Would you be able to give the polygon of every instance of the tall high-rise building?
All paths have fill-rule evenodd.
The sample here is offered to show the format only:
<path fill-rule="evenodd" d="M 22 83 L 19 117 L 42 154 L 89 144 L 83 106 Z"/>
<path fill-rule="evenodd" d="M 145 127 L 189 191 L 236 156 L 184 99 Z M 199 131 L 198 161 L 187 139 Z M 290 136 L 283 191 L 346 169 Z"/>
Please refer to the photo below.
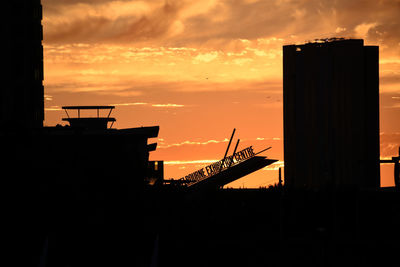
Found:
<path fill-rule="evenodd" d="M 334 38 L 300 45 L 285 45 L 283 49 L 284 137 L 285 185 L 296 188 L 306 188 L 315 189 L 333 186 L 338 187 L 380 187 L 379 148 L 379 46 L 365 46 L 362 39 L 338 39 Z"/>
<path fill-rule="evenodd" d="M 42 29 L 42 8 L 40 0 L 13 0 L 2 3 L 1 35 L 2 39 L 0 46 L 2 54 L 2 65 L 0 91 L 0 131 L 8 128 L 15 129 L 26 129 L 39 128 L 43 126 L 44 114 L 43 62 Z"/>

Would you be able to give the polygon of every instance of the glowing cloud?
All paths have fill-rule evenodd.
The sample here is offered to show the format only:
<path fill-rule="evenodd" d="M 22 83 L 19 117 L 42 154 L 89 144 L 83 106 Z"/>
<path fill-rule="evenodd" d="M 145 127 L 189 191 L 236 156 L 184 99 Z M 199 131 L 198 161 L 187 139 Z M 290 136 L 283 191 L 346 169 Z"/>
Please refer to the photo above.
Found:
<path fill-rule="evenodd" d="M 274 163 L 263 168 L 262 170 L 271 171 L 273 171 L 280 170 L 278 169 L 284 167 L 284 161 L 278 161 Z"/>
<path fill-rule="evenodd" d="M 169 104 L 152 104 L 152 107 L 168 108 L 178 108 L 183 107 L 186 105 L 177 104 L 173 104 L 167 103 Z"/>
<path fill-rule="evenodd" d="M 209 140 L 204 142 L 186 141 L 179 143 L 172 144 L 163 146 L 159 146 L 158 148 L 162 148 L 179 147 L 185 145 L 200 145 L 217 144 L 226 142 L 230 141 L 227 139 L 225 139 L 220 141 L 214 140 Z"/>
<path fill-rule="evenodd" d="M 204 160 L 200 160 L 182 161 L 165 161 L 164 164 L 167 165 L 179 165 L 196 164 L 208 164 L 213 163 L 219 161 L 215 159 L 202 159 Z"/>
<path fill-rule="evenodd" d="M 114 106 L 139 106 L 148 105 L 148 103 L 139 102 L 135 102 L 133 103 L 125 103 L 113 104 L 110 105 Z"/>

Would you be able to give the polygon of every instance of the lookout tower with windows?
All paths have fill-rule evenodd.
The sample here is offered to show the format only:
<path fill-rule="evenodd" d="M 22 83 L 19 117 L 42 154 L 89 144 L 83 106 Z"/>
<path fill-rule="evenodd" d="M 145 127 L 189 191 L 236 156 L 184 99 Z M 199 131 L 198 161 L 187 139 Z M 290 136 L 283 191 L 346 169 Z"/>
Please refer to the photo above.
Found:
<path fill-rule="evenodd" d="M 112 111 L 116 106 L 65 106 L 61 108 L 66 112 L 67 118 L 61 119 L 64 121 L 68 121 L 71 127 L 76 128 L 80 128 L 92 130 L 98 130 L 111 129 L 116 119 L 110 116 Z M 91 116 L 83 117 L 81 115 L 81 111 L 89 111 L 91 114 Z M 72 111 L 77 110 L 77 117 L 71 117 L 68 111 Z M 104 110 L 108 111 L 107 116 L 101 116 L 100 110 Z M 110 121 L 111 123 L 110 127 L 107 126 Z M 96 116 L 93 116 L 95 110 L 96 112 Z"/>

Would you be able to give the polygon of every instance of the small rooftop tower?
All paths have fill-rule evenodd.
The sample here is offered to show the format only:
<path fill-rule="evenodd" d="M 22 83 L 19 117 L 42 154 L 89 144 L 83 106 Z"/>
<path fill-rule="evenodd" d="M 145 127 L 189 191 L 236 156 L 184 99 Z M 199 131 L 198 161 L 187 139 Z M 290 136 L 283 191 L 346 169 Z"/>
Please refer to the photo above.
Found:
<path fill-rule="evenodd" d="M 109 128 L 111 128 L 113 124 L 117 119 L 110 117 L 111 113 L 115 106 L 65 106 L 61 108 L 66 112 L 67 118 L 61 119 L 64 121 L 68 121 L 71 127 L 76 128 L 88 129 L 93 130 L 103 130 L 108 129 L 108 122 L 112 122 Z M 81 110 L 88 110 L 97 111 L 97 117 L 81 117 Z M 77 117 L 71 117 L 67 110 L 77 110 Z M 107 117 L 100 117 L 100 110 L 109 110 Z"/>

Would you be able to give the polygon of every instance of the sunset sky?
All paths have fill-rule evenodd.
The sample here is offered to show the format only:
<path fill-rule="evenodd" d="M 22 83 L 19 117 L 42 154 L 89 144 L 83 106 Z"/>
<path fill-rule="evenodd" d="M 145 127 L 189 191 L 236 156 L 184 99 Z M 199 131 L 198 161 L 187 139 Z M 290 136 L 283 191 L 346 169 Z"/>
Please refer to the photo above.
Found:
<path fill-rule="evenodd" d="M 277 168 L 283 165 L 282 63 L 282 46 L 286 44 L 303 43 L 317 38 L 340 37 L 363 38 L 366 45 L 380 45 L 380 114 L 381 158 L 397 155 L 400 136 L 400 0 L 373 1 L 347 0 L 178 0 L 115 1 L 111 0 L 41 0 L 43 5 L 45 94 L 45 125 L 52 126 L 60 123 L 63 116 L 61 105 L 115 105 L 116 128 L 125 128 L 160 125 L 157 151 L 151 153 L 151 160 L 165 160 L 165 178 L 178 178 L 223 157 L 232 129 L 236 128 L 235 142 L 240 137 L 239 149 L 252 145 L 256 152 L 272 145 L 266 156 L 280 160 L 278 163 L 228 185 L 235 187 L 253 187 L 266 186 L 277 181 L 278 173 Z M 393 167 L 385 164 L 382 169 L 382 185 L 393 185 Z"/>

